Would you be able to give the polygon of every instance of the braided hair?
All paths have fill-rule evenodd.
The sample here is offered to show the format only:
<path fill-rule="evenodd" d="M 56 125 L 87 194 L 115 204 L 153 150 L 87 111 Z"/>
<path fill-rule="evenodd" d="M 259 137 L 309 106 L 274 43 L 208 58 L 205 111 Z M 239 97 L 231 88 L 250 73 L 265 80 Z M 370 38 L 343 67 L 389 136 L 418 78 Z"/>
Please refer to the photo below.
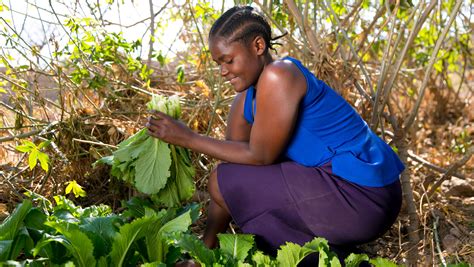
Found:
<path fill-rule="evenodd" d="M 223 13 L 214 23 L 209 33 L 209 39 L 220 37 L 228 38 L 228 42 L 231 43 L 237 41 L 247 44 L 257 36 L 261 36 L 264 40 L 266 44 L 266 48 L 265 52 L 267 52 L 269 48 L 273 50 L 273 41 L 284 36 L 286 34 L 273 38 L 272 37 L 271 28 L 265 17 L 252 7 L 248 6 L 235 6 Z"/>

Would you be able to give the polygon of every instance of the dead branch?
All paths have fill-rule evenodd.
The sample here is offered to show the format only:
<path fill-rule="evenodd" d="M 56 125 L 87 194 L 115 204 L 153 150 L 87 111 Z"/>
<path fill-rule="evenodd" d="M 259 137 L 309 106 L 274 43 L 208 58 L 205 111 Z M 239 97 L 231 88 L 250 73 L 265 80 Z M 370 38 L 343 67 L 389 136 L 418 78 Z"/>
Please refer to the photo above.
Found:
<path fill-rule="evenodd" d="M 429 198 L 434 194 L 436 190 L 443 182 L 451 177 L 456 171 L 458 169 L 467 163 L 467 162 L 471 157 L 474 152 L 474 147 L 470 147 L 464 156 L 458 161 L 453 163 L 443 175 L 432 185 L 427 194 L 428 198 Z"/>
<path fill-rule="evenodd" d="M 447 170 L 432 163 L 415 154 L 410 150 L 408 150 L 408 156 L 412 159 L 422 164 L 423 164 L 423 166 L 441 173 L 445 173 L 448 171 Z M 463 174 L 454 172 L 453 174 L 451 175 L 461 179 L 466 179 L 468 178 L 464 175 Z"/>
<path fill-rule="evenodd" d="M 303 16 L 293 0 L 284 0 L 284 1 L 287 5 L 290 12 L 295 19 L 298 25 L 303 31 L 307 37 L 309 43 L 312 51 L 316 56 L 319 52 L 319 42 L 315 34 L 308 23 L 304 20 Z"/>

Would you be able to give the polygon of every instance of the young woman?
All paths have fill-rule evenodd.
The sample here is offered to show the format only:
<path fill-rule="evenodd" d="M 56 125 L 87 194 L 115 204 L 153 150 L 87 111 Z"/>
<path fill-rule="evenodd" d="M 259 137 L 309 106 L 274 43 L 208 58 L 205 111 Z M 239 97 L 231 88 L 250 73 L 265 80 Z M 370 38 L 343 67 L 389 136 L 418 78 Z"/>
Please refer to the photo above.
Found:
<path fill-rule="evenodd" d="M 318 236 L 326 238 L 334 248 L 344 248 L 370 241 L 382 235 L 394 222 L 401 207 L 401 192 L 399 176 L 404 167 L 393 150 L 375 134 L 349 104 L 326 84 L 318 79 L 296 59 L 289 57 L 274 59 L 270 53 L 273 41 L 270 26 L 262 15 L 249 6 L 237 6 L 226 11 L 214 24 L 209 33 L 209 47 L 213 59 L 220 67 L 220 74 L 231 83 L 237 93 L 233 102 L 227 122 L 226 140 L 218 140 L 197 134 L 181 123 L 159 112 L 149 118 L 147 125 L 149 134 L 166 142 L 188 148 L 226 162 L 218 165 L 209 178 L 208 188 L 211 198 L 208 213 L 207 227 L 203 239 L 204 243 L 211 248 L 217 245 L 217 234 L 226 230 L 232 218 L 243 232 L 256 235 L 257 243 L 260 249 L 272 253 L 287 241 L 302 244 Z"/>

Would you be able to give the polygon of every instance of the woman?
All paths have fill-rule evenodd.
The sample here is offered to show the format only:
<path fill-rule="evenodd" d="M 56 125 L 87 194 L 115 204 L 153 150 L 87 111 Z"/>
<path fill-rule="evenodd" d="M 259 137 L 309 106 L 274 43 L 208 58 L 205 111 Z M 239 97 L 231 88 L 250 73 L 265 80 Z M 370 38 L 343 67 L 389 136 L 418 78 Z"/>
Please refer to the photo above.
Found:
<path fill-rule="evenodd" d="M 214 24 L 209 33 L 209 47 L 213 59 L 220 67 L 220 74 L 231 83 L 237 93 L 233 102 L 227 122 L 226 140 L 219 140 L 197 134 L 184 125 L 161 113 L 157 113 L 148 121 L 149 134 L 166 142 L 188 148 L 226 162 L 218 165 L 209 178 L 208 188 L 211 198 L 208 210 L 208 219 L 203 241 L 210 248 L 217 246 L 217 234 L 225 231 L 232 218 L 244 232 L 256 235 L 257 247 L 273 254 L 278 247 L 288 241 L 303 244 L 317 236 L 326 238 L 334 249 L 345 248 L 370 241 L 382 235 L 395 221 L 401 207 L 401 190 L 398 178 L 404 167 L 392 149 L 373 133 L 367 125 L 349 104 L 326 84 L 318 79 L 295 58 L 274 59 L 270 52 L 273 42 L 270 26 L 262 15 L 249 6 L 237 6 L 226 11 Z"/>

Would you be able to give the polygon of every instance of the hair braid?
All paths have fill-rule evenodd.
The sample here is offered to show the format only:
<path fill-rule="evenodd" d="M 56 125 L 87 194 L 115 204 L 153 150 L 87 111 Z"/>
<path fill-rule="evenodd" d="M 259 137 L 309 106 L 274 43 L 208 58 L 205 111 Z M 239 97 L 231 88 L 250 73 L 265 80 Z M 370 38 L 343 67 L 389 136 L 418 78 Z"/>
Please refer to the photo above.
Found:
<path fill-rule="evenodd" d="M 266 44 L 266 49 L 273 49 L 272 45 L 273 45 L 272 41 L 279 38 L 272 38 L 271 28 L 265 17 L 252 7 L 248 6 L 235 6 L 223 13 L 216 21 L 213 25 L 209 33 L 209 39 L 216 37 L 223 37 L 228 39 L 228 42 L 240 41 L 246 44 L 252 40 L 257 36 L 262 36 Z"/>

